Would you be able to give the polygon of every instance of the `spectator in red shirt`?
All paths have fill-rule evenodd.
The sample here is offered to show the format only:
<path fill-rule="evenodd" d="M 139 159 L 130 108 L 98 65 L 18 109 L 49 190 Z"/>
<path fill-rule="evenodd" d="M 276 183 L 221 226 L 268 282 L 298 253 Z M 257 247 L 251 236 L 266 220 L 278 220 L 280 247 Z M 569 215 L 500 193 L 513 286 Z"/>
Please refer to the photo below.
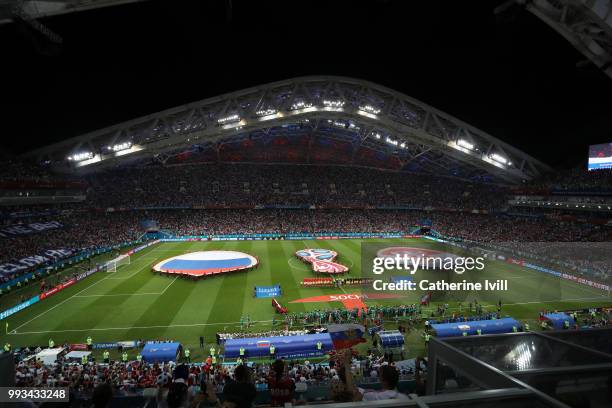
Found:
<path fill-rule="evenodd" d="M 292 379 L 287 376 L 285 370 L 285 364 L 283 360 L 277 360 L 272 364 L 273 372 L 268 381 L 268 386 L 271 397 L 271 406 L 284 406 L 284 404 L 289 402 L 293 403 L 294 401 L 293 397 L 295 388 L 295 384 Z"/>

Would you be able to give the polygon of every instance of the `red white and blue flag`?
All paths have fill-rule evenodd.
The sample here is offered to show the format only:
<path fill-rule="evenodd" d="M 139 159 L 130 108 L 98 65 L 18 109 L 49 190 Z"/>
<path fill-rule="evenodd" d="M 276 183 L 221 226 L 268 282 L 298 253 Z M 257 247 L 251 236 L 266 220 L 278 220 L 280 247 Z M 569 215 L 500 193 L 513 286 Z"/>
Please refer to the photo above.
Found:
<path fill-rule="evenodd" d="M 335 349 L 342 349 L 349 348 L 360 343 L 367 342 L 364 338 L 365 330 L 364 326 L 356 324 L 337 324 L 328 326 L 328 331 L 332 340 Z"/>
<path fill-rule="evenodd" d="M 420 303 L 422 305 L 428 305 L 431 300 L 431 296 L 432 294 L 433 293 L 429 292 L 422 296 Z"/>

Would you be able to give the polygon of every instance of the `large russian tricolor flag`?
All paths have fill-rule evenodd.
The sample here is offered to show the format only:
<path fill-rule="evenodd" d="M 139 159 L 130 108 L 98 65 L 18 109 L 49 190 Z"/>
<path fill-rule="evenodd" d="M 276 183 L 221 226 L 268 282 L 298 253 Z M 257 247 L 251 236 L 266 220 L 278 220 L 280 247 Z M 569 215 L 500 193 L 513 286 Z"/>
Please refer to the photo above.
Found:
<path fill-rule="evenodd" d="M 337 324 L 328 326 L 328 330 L 335 349 L 342 349 L 349 348 L 360 343 L 367 342 L 364 338 L 365 330 L 364 326 L 356 324 Z"/>

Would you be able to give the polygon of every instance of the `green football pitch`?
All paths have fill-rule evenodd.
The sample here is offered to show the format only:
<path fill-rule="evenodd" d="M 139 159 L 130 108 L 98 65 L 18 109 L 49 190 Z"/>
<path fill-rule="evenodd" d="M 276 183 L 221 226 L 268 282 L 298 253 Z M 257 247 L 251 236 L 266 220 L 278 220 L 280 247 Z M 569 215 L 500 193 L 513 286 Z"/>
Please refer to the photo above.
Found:
<path fill-rule="evenodd" d="M 2 344 L 9 341 L 13 346 L 46 345 L 50 337 L 57 343 L 84 343 L 88 335 L 96 342 L 132 340 L 174 339 L 190 347 L 195 357 L 201 357 L 197 351 L 200 336 L 204 336 L 207 344 L 213 343 L 216 332 L 240 332 L 240 318 L 248 314 L 252 323 L 251 332 L 272 330 L 272 318 L 276 317 L 269 298 L 253 298 L 253 288 L 258 285 L 282 284 L 283 293 L 277 300 L 291 312 L 343 307 L 341 303 L 289 303 L 294 300 L 322 295 L 358 294 L 360 289 L 355 287 L 329 288 L 307 288 L 299 285 L 303 278 L 315 276 L 309 266 L 294 257 L 296 250 L 307 248 L 325 248 L 335 250 L 339 255 L 336 261 L 350 267 L 349 277 L 361 277 L 361 243 L 375 243 L 383 246 L 405 246 L 454 251 L 453 247 L 423 239 L 413 239 L 285 241 L 199 241 L 156 244 L 132 256 L 130 264 L 119 267 L 116 273 L 99 272 L 53 296 L 9 317 L 8 333 L 2 333 Z M 494 311 L 499 300 L 503 302 L 502 313 L 535 326 L 539 310 L 561 310 L 612 305 L 608 293 L 504 262 L 488 262 L 481 279 L 508 279 L 508 291 L 492 293 L 481 292 L 458 295 L 433 294 L 432 304 L 422 310 L 425 317 L 440 303 L 448 303 L 451 311 L 457 310 L 459 300 L 465 305 L 476 298 L 487 310 Z M 215 249 L 242 251 L 260 258 L 259 268 L 246 272 L 229 273 L 195 281 L 171 276 L 162 276 L 152 272 L 152 265 L 166 258 L 189 252 Z M 407 336 L 408 355 L 415 355 L 423 351 L 421 330 L 413 330 Z M 366 305 L 375 302 L 379 304 L 417 303 L 422 293 L 414 292 L 401 299 L 365 300 Z M 390 321 L 387 328 L 397 328 Z"/>

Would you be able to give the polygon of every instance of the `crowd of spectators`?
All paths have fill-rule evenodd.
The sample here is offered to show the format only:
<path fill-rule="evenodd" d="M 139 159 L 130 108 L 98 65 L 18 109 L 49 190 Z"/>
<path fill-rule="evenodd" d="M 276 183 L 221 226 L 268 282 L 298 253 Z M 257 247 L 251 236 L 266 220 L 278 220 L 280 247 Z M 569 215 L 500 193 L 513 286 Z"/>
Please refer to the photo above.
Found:
<path fill-rule="evenodd" d="M 119 243 L 138 239 L 146 231 L 140 226 L 143 220 L 154 219 L 163 231 L 178 235 L 203 235 L 269 233 L 283 234 L 296 233 L 357 232 L 383 232 L 406 233 L 417 230 L 424 220 L 430 220 L 434 230 L 445 236 L 494 245 L 502 245 L 509 249 L 520 251 L 533 251 L 533 242 L 582 242 L 586 243 L 610 241 L 612 231 L 607 227 L 575 222 L 565 222 L 554 219 L 544 218 L 450 212 L 434 212 L 399 210 L 359 210 L 355 209 L 335 210 L 262 209 L 258 210 L 221 210 L 176 210 L 99 212 L 95 211 L 69 211 L 52 217 L 62 223 L 64 227 L 43 232 L 9 238 L 0 238 L 6 245 L 0 246 L 0 263 L 13 262 L 24 257 L 40 254 L 45 250 L 65 248 L 76 251 L 114 245 Z M 589 256 L 575 257 L 581 263 L 589 262 Z M 13 276 L 3 276 L 4 281 Z M 569 254 L 560 251 L 559 256 Z"/>
<path fill-rule="evenodd" d="M 103 207 L 131 207 L 192 205 L 223 208 L 240 207 L 251 207 L 259 205 L 309 205 L 334 207 L 399 206 L 438 207 L 460 209 L 485 209 L 496 208 L 503 204 L 507 189 L 491 184 L 472 183 L 455 179 L 407 173 L 381 171 L 372 169 L 344 167 L 296 166 L 211 165 L 192 166 L 156 166 L 109 170 L 86 177 L 89 185 L 88 201 L 91 205 Z"/>
<path fill-rule="evenodd" d="M 305 402 L 299 394 L 309 387 L 324 387 L 327 400 L 341 401 L 366 399 L 408 398 L 404 394 L 387 395 L 385 385 L 389 375 L 393 377 L 392 385 L 394 390 L 402 375 L 412 377 L 414 370 L 408 370 L 404 367 L 396 367 L 394 362 L 371 352 L 361 358 L 349 350 L 336 353 L 328 363 L 318 363 L 278 360 L 271 363 L 261 362 L 249 364 L 216 364 L 209 358 L 202 362 L 185 364 L 178 364 L 174 362 L 160 363 L 148 363 L 141 361 L 118 362 L 113 360 L 103 363 L 93 361 L 77 363 L 64 361 L 61 357 L 53 364 L 44 364 L 35 358 L 33 350 L 25 349 L 17 356 L 15 371 L 15 385 L 19 387 L 69 387 L 73 397 L 97 399 L 102 391 L 108 400 L 115 395 L 144 395 L 155 396 L 158 406 L 196 406 L 200 402 L 211 402 L 217 399 L 217 395 L 239 407 L 251 407 L 257 396 L 257 391 L 269 391 L 271 406 L 282 406 L 288 402 Z M 372 394 L 367 396 L 364 394 L 375 391 L 360 388 L 355 390 L 359 397 L 348 398 L 340 389 L 347 384 L 347 376 L 350 377 L 348 384 L 361 380 L 367 383 L 382 382 L 383 388 L 380 395 Z"/>
<path fill-rule="evenodd" d="M 116 245 L 120 243 L 138 239 L 144 233 L 138 226 L 140 215 L 129 212 L 115 213 L 111 214 L 85 211 L 69 214 L 54 215 L 51 219 L 61 222 L 64 227 L 31 234 L 0 238 L 0 264 L 15 262 L 23 258 L 42 254 L 46 250 L 70 249 L 75 252 Z M 11 280 L 14 274 L 0 274 L 1 281 Z"/>
<path fill-rule="evenodd" d="M 0 168 L 0 182 L 42 181 L 48 181 L 60 179 L 64 179 L 64 176 L 58 177 L 54 176 L 49 170 L 43 166 L 27 161 L 16 159 L 7 158 L 3 160 L 3 164 Z"/>
<path fill-rule="evenodd" d="M 566 193 L 570 192 L 583 193 L 591 193 L 612 192 L 612 169 L 605 169 L 590 171 L 587 170 L 586 165 L 581 165 L 569 170 L 550 173 L 540 178 L 529 183 L 528 188 L 538 189 L 542 191 L 549 191 L 553 193 Z"/>
<path fill-rule="evenodd" d="M 78 250 L 112 245 L 140 237 L 145 231 L 141 226 L 142 220 L 155 220 L 162 230 L 178 235 L 246 234 L 253 233 L 408 232 L 425 220 L 431 220 L 433 229 L 446 236 L 485 243 L 503 243 L 507 248 L 517 251 L 529 251 L 531 242 L 587 242 L 612 240 L 610 228 L 589 223 L 565 221 L 558 218 L 501 215 L 511 190 L 492 184 L 475 183 L 437 176 L 349 167 L 230 164 L 208 164 L 163 166 L 156 164 L 102 170 L 83 176 L 69 176 L 71 181 L 78 181 L 86 187 L 87 198 L 85 202 L 48 205 L 3 207 L 0 213 L 0 223 L 4 227 L 34 221 L 60 221 L 64 228 L 0 239 L 0 263 L 14 262 L 25 257 L 40 254 L 45 250 L 62 248 Z M 47 172 L 44 167 L 9 160 L 7 165 L 0 174 L 0 181 L 47 180 L 69 180 Z M 576 186 L 604 188 L 612 178 L 610 171 L 590 172 L 575 170 L 563 176 L 562 182 L 548 179 L 546 186 Z M 588 260 L 577 258 L 582 267 L 594 267 L 602 273 L 608 273 L 605 265 L 590 265 Z M 166 207 L 182 207 L 194 208 L 174 211 Z M 303 209 L 281 209 L 282 206 L 297 206 Z M 14 216 L 30 211 L 30 216 Z M 4 275 L 3 281 L 13 277 Z M 153 210 L 149 207 L 166 208 Z"/>

